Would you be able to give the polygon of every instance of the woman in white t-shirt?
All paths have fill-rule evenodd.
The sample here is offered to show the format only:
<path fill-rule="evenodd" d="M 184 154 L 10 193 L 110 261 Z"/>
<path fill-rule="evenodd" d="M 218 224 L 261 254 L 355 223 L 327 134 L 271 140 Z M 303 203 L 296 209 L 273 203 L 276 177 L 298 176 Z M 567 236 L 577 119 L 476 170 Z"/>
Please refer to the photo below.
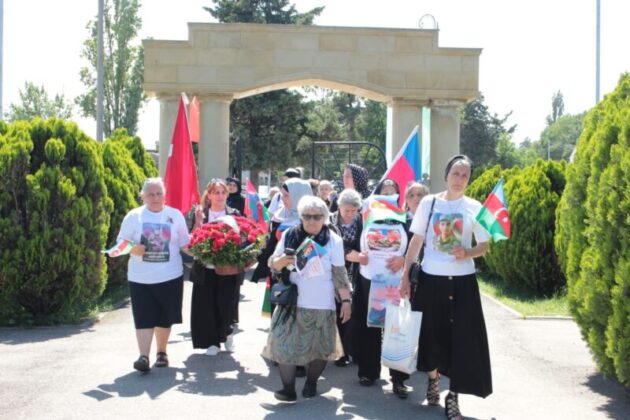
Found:
<path fill-rule="evenodd" d="M 169 363 L 166 348 L 171 330 L 171 326 L 182 322 L 183 274 L 183 266 L 180 251 L 189 243 L 189 236 L 184 217 L 180 211 L 165 205 L 165 187 L 161 178 L 150 178 L 145 181 L 142 191 L 143 206 L 131 210 L 124 218 L 118 237 L 119 241 L 128 240 L 136 244 L 132 249 L 128 265 L 128 281 L 135 327 L 140 356 L 134 363 L 134 368 L 142 372 L 150 371 L 149 354 L 153 336 L 156 336 L 157 352 L 156 367 L 167 367 Z"/>
<path fill-rule="evenodd" d="M 335 296 L 339 297 L 342 305 L 340 317 L 344 323 L 349 320 L 351 311 L 350 287 L 345 266 L 343 240 L 326 226 L 329 216 L 328 206 L 319 197 L 305 196 L 298 202 L 298 211 L 301 221 L 299 225 L 291 228 L 284 232 L 269 261 L 270 268 L 297 285 L 298 291 L 297 309 L 284 306 L 276 307 L 272 320 L 272 326 L 266 346 L 263 351 L 264 357 L 278 363 L 283 388 L 274 394 L 277 399 L 283 401 L 295 401 L 297 397 L 295 388 L 296 366 L 306 366 L 306 381 L 301 395 L 306 398 L 315 396 L 317 381 L 329 360 L 335 361 L 344 354 L 336 324 Z M 309 245 L 310 252 L 301 252 L 301 245 L 307 245 L 308 240 L 313 241 Z M 294 255 L 286 255 L 284 250 L 290 248 L 298 252 Z M 299 271 L 294 272 L 296 264 Z"/>
<path fill-rule="evenodd" d="M 217 274 L 213 266 L 207 267 L 198 260 L 194 260 L 190 276 L 193 286 L 191 305 L 191 339 L 194 349 L 206 349 L 206 355 L 215 356 L 219 353 L 222 342 L 226 351 L 230 352 L 234 351 L 233 333 L 234 329 L 233 325 L 239 298 L 239 287 L 243 274 L 227 275 Z M 228 187 L 222 179 L 213 179 L 208 184 L 201 199 L 202 205 L 196 211 L 194 228 L 199 227 L 204 221 L 210 223 L 221 217 L 228 216 L 240 216 L 239 211 L 226 205 L 229 192 Z"/>
<path fill-rule="evenodd" d="M 410 229 L 414 234 L 407 252 L 401 287 L 401 295 L 409 296 L 409 267 L 417 258 L 422 245 L 426 242 L 422 264 L 422 273 L 413 304 L 414 308 L 423 311 L 423 317 L 419 345 L 418 370 L 428 372 L 428 383 L 426 397 L 429 405 L 439 405 L 439 378 L 442 373 L 450 378 L 450 390 L 445 401 L 445 414 L 450 419 L 462 419 L 457 400 L 459 393 L 471 394 L 485 398 L 492 393 L 491 371 L 487 336 L 473 259 L 482 256 L 488 248 L 489 235 L 476 221 L 476 216 L 481 207 L 479 202 L 464 195 L 472 170 L 472 162 L 464 155 L 457 155 L 450 159 L 445 170 L 447 190 L 424 198 L 414 216 Z M 473 234 L 476 244 L 472 245 Z"/>

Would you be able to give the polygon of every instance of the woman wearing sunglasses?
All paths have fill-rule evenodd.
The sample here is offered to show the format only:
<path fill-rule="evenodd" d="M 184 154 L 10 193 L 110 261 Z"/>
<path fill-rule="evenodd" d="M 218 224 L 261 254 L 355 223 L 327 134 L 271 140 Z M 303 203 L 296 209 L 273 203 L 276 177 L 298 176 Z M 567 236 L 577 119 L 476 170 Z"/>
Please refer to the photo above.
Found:
<path fill-rule="evenodd" d="M 293 316 L 284 316 L 285 307 L 277 306 L 272 319 L 272 326 L 263 355 L 267 359 L 277 362 L 283 387 L 273 395 L 280 401 L 295 401 L 297 397 L 295 388 L 296 366 L 306 366 L 306 379 L 302 394 L 304 398 L 314 397 L 317 392 L 317 381 L 329 360 L 334 361 L 344 355 L 336 325 L 335 296 L 339 297 L 342 304 L 340 316 L 344 323 L 350 319 L 351 309 L 350 287 L 345 266 L 343 240 L 328 227 L 329 210 L 324 201 L 317 197 L 307 196 L 299 200 L 298 209 L 300 224 L 284 232 L 268 263 L 273 271 L 289 278 L 298 287 L 298 302 Z M 300 248 L 309 239 L 314 242 L 308 255 L 301 253 Z M 285 249 L 297 250 L 297 256 L 286 255 Z M 298 272 L 294 266 L 301 267 Z"/>

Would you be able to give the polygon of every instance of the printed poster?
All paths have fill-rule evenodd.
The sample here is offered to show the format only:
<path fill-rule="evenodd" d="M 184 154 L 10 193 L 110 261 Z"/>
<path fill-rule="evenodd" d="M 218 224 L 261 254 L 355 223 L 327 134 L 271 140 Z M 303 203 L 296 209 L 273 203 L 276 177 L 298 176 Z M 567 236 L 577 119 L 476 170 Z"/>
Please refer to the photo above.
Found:
<path fill-rule="evenodd" d="M 324 273 L 323 267 L 321 263 L 320 248 L 312 239 L 306 238 L 304 242 L 300 245 L 296 251 L 295 260 L 296 260 L 295 265 L 298 272 L 303 278 L 311 278 L 323 275 Z"/>
<path fill-rule="evenodd" d="M 141 244 L 145 246 L 145 252 L 142 258 L 146 262 L 168 262 L 170 258 L 170 253 L 169 249 L 171 237 L 171 226 L 167 224 L 151 223 L 143 223 L 142 227 Z"/>
<path fill-rule="evenodd" d="M 433 217 L 433 228 L 434 234 L 433 243 L 434 249 L 449 254 L 452 252 L 455 247 L 462 246 L 463 226 L 463 214 L 457 213 L 448 214 L 442 213 L 435 213 Z"/>

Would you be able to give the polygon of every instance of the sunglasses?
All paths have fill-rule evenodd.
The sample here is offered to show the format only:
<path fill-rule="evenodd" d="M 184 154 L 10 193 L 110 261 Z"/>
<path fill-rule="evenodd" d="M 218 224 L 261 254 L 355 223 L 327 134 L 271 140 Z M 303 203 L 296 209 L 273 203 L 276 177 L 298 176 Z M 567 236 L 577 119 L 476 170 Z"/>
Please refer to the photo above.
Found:
<path fill-rule="evenodd" d="M 320 221 L 323 220 L 324 216 L 325 215 L 319 214 L 303 214 L 302 217 L 303 220 L 308 221 L 312 220 L 316 221 Z"/>

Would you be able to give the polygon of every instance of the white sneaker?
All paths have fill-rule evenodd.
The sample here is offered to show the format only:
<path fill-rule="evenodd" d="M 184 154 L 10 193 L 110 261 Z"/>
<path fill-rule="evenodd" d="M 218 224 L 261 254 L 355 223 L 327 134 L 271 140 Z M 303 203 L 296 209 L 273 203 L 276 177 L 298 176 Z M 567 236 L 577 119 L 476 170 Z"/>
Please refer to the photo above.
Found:
<path fill-rule="evenodd" d="M 226 339 L 226 342 L 224 343 L 226 351 L 231 352 L 235 351 L 234 350 L 233 335 L 229 335 Z"/>
<path fill-rule="evenodd" d="M 219 352 L 219 347 L 213 345 L 209 347 L 206 352 L 206 355 L 211 356 L 216 356 Z"/>

